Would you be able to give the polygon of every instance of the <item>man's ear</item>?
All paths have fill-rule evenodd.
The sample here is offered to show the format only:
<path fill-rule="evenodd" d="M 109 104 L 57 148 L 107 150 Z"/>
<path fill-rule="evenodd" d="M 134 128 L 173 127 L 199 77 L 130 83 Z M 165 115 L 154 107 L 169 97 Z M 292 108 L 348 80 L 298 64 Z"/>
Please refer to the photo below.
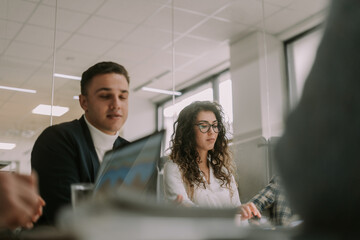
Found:
<path fill-rule="evenodd" d="M 88 106 L 87 97 L 81 94 L 79 96 L 79 102 L 82 109 L 86 112 L 88 108 Z"/>

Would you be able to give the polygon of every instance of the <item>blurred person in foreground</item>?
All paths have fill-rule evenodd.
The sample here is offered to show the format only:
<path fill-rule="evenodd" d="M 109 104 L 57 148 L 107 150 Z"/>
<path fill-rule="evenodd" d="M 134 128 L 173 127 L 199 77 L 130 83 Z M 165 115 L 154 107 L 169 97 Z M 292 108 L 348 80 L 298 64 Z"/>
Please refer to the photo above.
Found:
<path fill-rule="evenodd" d="M 291 206 L 304 220 L 303 237 L 313 239 L 359 239 L 360 225 L 360 208 L 357 207 L 360 201 L 360 93 L 360 0 L 337 0 L 332 2 L 323 37 L 318 49 L 314 64 L 306 81 L 301 99 L 297 107 L 287 119 L 285 133 L 278 143 L 275 153 L 275 157 Z"/>
<path fill-rule="evenodd" d="M 261 217 L 260 213 L 253 204 L 243 207 L 242 208 L 236 183 L 233 175 L 234 167 L 228 147 L 228 141 L 226 135 L 226 129 L 224 125 L 222 108 L 219 104 L 207 101 L 197 101 L 187 106 L 181 111 L 177 120 L 174 124 L 174 131 L 171 141 L 171 147 L 170 160 L 164 165 L 164 181 L 165 197 L 171 201 L 175 200 L 186 206 L 214 207 L 218 208 L 223 207 L 238 207 L 243 220 L 256 216 Z"/>
<path fill-rule="evenodd" d="M 57 214 L 60 208 L 71 203 L 71 195 L 70 186 L 74 183 L 94 183 L 100 164 L 106 151 L 116 148 L 128 142 L 119 136 L 119 132 L 127 119 L 128 111 L 129 79 L 128 72 L 122 65 L 112 62 L 101 62 L 92 66 L 82 74 L 81 83 L 81 93 L 79 96 L 79 102 L 81 107 L 84 111 L 84 115 L 79 119 L 59 124 L 49 127 L 43 131 L 36 141 L 32 150 L 31 159 L 32 168 L 37 171 L 39 178 L 39 186 L 40 194 L 47 203 L 43 215 L 39 220 L 39 224 L 53 225 Z"/>
<path fill-rule="evenodd" d="M 7 172 L 0 172 L 0 228 L 10 229 L 14 229 L 18 227 L 22 227 L 28 229 L 33 227 L 33 225 L 39 218 L 42 214 L 42 209 L 45 204 L 44 200 L 38 195 L 36 175 L 34 173 L 30 176 Z"/>

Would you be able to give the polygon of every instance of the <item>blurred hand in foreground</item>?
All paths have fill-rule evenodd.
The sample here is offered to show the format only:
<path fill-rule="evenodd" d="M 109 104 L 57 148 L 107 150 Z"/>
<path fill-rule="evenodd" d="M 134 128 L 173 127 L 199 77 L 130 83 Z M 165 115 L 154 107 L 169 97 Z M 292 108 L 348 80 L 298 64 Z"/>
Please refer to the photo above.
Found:
<path fill-rule="evenodd" d="M 10 229 L 14 229 L 18 227 L 32 228 L 34 223 L 37 221 L 42 214 L 42 209 L 45 204 L 45 202 L 38 194 L 37 178 L 35 172 L 30 176 L 7 172 L 0 172 L 0 227 L 4 227 Z"/>

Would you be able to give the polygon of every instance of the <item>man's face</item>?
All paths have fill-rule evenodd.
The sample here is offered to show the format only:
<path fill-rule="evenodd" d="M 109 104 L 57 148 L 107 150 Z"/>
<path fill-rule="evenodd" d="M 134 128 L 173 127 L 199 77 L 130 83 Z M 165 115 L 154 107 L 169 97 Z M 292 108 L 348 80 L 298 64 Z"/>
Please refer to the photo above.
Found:
<path fill-rule="evenodd" d="M 84 109 L 86 118 L 91 124 L 101 131 L 107 134 L 114 135 L 124 124 L 128 115 L 128 104 L 129 86 L 127 80 L 123 75 L 115 73 L 110 73 L 108 74 L 104 74 L 98 75 L 93 78 L 88 86 L 86 96 L 80 94 L 80 106 Z"/>

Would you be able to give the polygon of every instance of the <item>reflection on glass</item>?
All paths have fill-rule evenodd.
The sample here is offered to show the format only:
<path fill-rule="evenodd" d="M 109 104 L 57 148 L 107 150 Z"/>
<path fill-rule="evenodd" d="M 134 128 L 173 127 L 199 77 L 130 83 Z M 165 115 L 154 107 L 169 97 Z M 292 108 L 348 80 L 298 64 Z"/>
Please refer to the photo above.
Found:
<path fill-rule="evenodd" d="M 319 29 L 308 34 L 288 44 L 287 46 L 289 61 L 289 71 L 290 91 L 291 104 L 293 108 L 300 99 L 305 81 L 311 69 L 313 63 L 315 59 L 315 55 L 323 32 Z"/>
<path fill-rule="evenodd" d="M 168 90 L 172 89 L 171 73 L 172 69 L 176 80 L 176 90 L 190 81 L 201 80 L 231 67 L 252 53 L 253 48 L 244 47 L 245 51 L 236 53 L 229 51 L 232 45 L 255 32 L 263 32 L 262 23 L 263 9 L 265 16 L 265 32 L 283 41 L 279 36 L 310 18 L 321 16 L 329 1 L 325 0 L 311 2 L 300 0 L 273 0 L 255 1 L 251 0 L 233 1 L 192 1 L 150 0 L 86 1 L 85 6 L 81 0 L 61 1 L 2 0 L 0 4 L 0 86 L 34 90 L 36 93 L 15 92 L 10 90 L 0 89 L 0 142 L 13 143 L 17 146 L 12 150 L 0 150 L 0 160 L 21 160 L 20 171 L 30 172 L 29 163 L 32 146 L 37 137 L 50 123 L 50 117 L 32 114 L 31 110 L 40 104 L 50 105 L 53 96 L 53 105 L 70 108 L 63 116 L 53 117 L 53 124 L 70 121 L 81 116 L 82 112 L 77 99 L 72 99 L 80 93 L 79 81 L 55 77 L 52 90 L 52 79 L 54 73 L 76 76 L 80 76 L 83 71 L 98 61 L 116 61 L 125 66 L 131 75 L 130 114 L 123 131 L 125 139 L 133 140 L 155 130 L 156 105 L 166 98 L 158 94 L 141 91 L 135 92 L 134 89 L 143 85 L 147 87 Z M 235 110 L 232 114 L 231 109 L 241 109 L 240 102 L 234 102 L 233 108 L 229 100 L 237 96 L 230 96 L 231 92 L 241 92 L 236 83 L 241 79 L 236 77 L 232 82 L 233 91 L 225 84 L 219 86 L 220 101 L 230 122 L 241 124 Z M 259 68 L 252 65 L 254 57 L 244 64 L 249 71 L 260 72 Z M 173 119 L 172 115 L 164 125 L 167 129 Z M 246 126 L 244 131 L 251 131 L 253 126 Z M 278 78 L 269 76 L 269 83 Z M 171 62 L 174 56 L 175 62 L 174 70 Z M 251 119 L 250 123 L 257 123 L 258 119 Z M 147 124 L 142 124 L 142 119 L 147 119 Z M 275 66 L 282 71 L 284 66 Z M 208 100 L 202 96 L 197 100 Z M 175 52 L 171 52 L 174 43 Z M 270 67 L 270 73 L 276 68 Z M 249 95 L 256 96 L 250 91 Z"/>

